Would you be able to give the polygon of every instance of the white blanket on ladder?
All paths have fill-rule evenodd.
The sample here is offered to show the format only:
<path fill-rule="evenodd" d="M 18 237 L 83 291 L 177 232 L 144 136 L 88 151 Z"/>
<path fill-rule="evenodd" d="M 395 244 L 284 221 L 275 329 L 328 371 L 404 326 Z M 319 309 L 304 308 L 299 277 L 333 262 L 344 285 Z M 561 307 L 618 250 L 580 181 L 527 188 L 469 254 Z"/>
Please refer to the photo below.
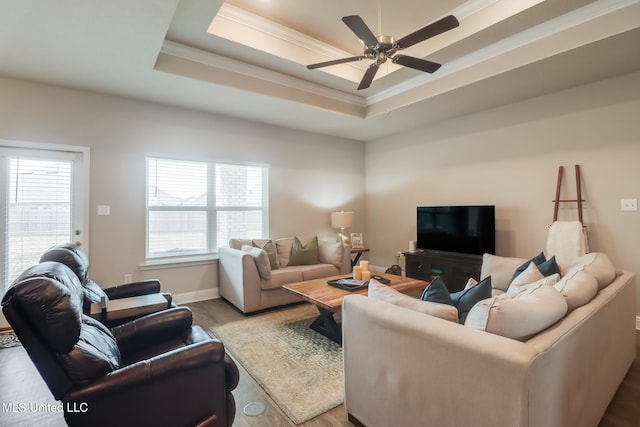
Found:
<path fill-rule="evenodd" d="M 547 258 L 554 256 L 559 264 L 570 264 L 578 258 L 589 252 L 586 231 L 580 221 L 555 221 L 550 227 L 547 239 L 547 244 L 545 253 Z"/>

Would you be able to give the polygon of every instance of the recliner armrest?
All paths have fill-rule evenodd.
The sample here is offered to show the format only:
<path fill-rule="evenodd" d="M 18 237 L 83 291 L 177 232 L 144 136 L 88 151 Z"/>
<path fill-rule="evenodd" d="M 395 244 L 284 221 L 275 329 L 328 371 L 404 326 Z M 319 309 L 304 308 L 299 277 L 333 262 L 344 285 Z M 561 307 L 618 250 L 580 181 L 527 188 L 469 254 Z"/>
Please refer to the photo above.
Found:
<path fill-rule="evenodd" d="M 228 419 L 233 420 L 233 414 L 227 414 L 227 400 L 234 400 L 227 387 L 227 362 L 223 344 L 216 340 L 211 339 L 168 352 L 114 371 L 97 380 L 86 385 L 75 388 L 63 397 L 62 401 L 75 407 L 84 404 L 85 412 L 65 412 L 65 418 L 69 425 L 117 425 L 124 421 L 121 414 L 127 414 L 127 425 L 182 425 L 196 423 L 215 413 L 221 425 L 229 425 Z"/>
<path fill-rule="evenodd" d="M 159 293 L 161 286 L 159 280 L 155 279 L 149 279 L 145 280 L 118 285 L 103 289 L 103 290 L 109 299 L 117 299 L 150 294 Z"/>
<path fill-rule="evenodd" d="M 149 346 L 159 342 L 165 341 L 169 338 L 178 336 L 188 329 L 192 326 L 192 315 L 191 310 L 187 307 L 178 307 L 150 314 L 112 328 L 111 331 L 118 343 L 121 353 L 127 354 Z"/>

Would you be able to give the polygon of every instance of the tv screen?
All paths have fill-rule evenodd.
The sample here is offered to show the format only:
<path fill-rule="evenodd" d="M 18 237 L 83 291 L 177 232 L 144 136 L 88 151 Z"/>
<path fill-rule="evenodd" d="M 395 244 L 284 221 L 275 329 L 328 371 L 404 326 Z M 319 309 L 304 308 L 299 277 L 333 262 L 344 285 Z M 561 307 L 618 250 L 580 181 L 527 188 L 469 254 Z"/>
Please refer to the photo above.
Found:
<path fill-rule="evenodd" d="M 417 245 L 418 249 L 481 255 L 485 253 L 495 253 L 495 206 L 485 205 L 487 206 L 435 206 L 429 207 L 425 206 L 417 207 Z"/>

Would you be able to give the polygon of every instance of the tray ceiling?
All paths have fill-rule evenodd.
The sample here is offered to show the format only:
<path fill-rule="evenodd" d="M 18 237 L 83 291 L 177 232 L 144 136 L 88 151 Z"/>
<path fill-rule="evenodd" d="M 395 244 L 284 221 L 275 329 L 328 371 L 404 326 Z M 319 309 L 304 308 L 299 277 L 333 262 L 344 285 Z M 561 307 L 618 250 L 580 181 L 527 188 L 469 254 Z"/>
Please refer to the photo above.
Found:
<path fill-rule="evenodd" d="M 111 1 L 89 0 L 3 2 L 0 20 L 0 75 L 117 94 L 322 133 L 363 140 L 372 139 L 426 123 L 640 70 L 640 0 L 468 0 L 447 0 L 438 2 L 349 0 L 300 1 L 296 0 L 164 0 Z M 448 14 L 455 14 L 461 26 L 402 51 L 407 54 L 444 64 L 434 75 L 390 64 L 384 64 L 370 88 L 358 92 L 357 84 L 370 61 L 363 61 L 312 70 L 305 69 L 307 64 L 362 54 L 362 44 L 340 18 L 354 13 L 361 16 L 374 33 L 400 38 Z"/>

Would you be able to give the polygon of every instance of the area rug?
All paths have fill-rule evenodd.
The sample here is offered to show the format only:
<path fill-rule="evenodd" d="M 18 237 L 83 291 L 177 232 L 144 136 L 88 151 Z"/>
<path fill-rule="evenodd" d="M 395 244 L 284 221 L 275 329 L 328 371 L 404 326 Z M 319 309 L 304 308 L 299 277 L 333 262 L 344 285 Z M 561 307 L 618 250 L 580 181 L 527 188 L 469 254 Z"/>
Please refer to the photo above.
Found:
<path fill-rule="evenodd" d="M 4 332 L 0 332 L 0 348 L 6 348 L 13 347 L 21 345 L 21 344 L 17 337 L 13 331 L 6 331 Z"/>
<path fill-rule="evenodd" d="M 246 317 L 240 320 L 211 328 L 211 332 L 222 341 L 227 349 L 292 421 L 298 425 L 343 403 L 344 390 L 342 368 L 342 350 L 340 346 L 327 338 L 312 330 L 308 327 L 318 313 L 316 307 L 309 304 L 297 306 Z"/>

